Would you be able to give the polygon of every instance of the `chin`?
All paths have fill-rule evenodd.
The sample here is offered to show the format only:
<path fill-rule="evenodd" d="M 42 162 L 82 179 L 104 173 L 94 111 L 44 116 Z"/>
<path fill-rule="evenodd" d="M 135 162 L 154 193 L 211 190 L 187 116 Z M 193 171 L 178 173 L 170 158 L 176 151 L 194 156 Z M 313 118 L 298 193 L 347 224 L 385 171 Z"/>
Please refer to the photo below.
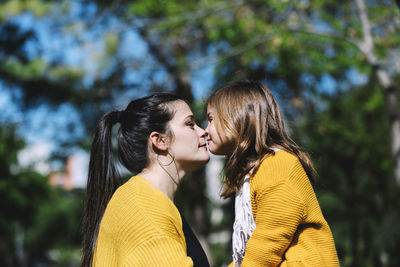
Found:
<path fill-rule="evenodd" d="M 228 154 L 224 153 L 222 152 L 224 151 L 221 151 L 213 149 L 209 149 L 212 154 L 216 155 L 220 155 L 223 156 Z"/>
<path fill-rule="evenodd" d="M 216 147 L 214 146 L 209 146 L 209 150 L 212 154 L 222 156 L 226 156 L 231 155 L 233 151 L 232 147 L 234 146 L 226 144 L 225 145 L 221 145 Z"/>
<path fill-rule="evenodd" d="M 210 156 L 208 152 L 206 150 L 206 153 L 202 159 L 198 161 L 201 162 L 202 164 L 206 164 L 210 159 Z"/>
<path fill-rule="evenodd" d="M 210 159 L 210 157 L 207 152 L 207 157 L 201 158 L 203 159 L 199 159 L 195 162 L 192 162 L 191 166 L 190 166 L 188 171 L 191 172 L 205 166 L 209 161 Z"/>
<path fill-rule="evenodd" d="M 210 153 L 211 152 L 213 154 L 218 155 L 216 154 L 217 150 L 216 150 L 210 146 L 208 148 Z"/>

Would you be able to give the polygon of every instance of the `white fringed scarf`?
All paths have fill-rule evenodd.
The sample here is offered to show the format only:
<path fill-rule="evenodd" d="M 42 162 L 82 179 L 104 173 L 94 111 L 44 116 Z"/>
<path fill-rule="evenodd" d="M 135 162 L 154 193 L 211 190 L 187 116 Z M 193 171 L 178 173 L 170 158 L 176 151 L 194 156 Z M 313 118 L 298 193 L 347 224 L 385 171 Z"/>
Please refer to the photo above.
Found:
<path fill-rule="evenodd" d="M 255 221 L 252 213 L 252 209 L 250 191 L 250 175 L 248 174 L 244 177 L 244 182 L 240 190 L 236 192 L 235 201 L 235 219 L 233 227 L 232 245 L 233 253 L 232 258 L 233 256 L 234 267 L 240 267 L 245 254 L 246 245 L 256 227 Z M 276 152 L 280 150 L 276 148 L 271 148 Z"/>

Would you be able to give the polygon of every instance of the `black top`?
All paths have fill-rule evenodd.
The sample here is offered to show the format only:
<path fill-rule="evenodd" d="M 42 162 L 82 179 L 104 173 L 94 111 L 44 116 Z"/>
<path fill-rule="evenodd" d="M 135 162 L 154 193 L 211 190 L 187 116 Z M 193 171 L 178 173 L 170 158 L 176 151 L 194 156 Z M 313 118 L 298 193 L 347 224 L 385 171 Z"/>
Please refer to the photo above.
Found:
<path fill-rule="evenodd" d="M 187 248 L 187 255 L 193 260 L 194 266 L 195 267 L 208 267 L 210 266 L 206 255 L 200 243 L 187 222 L 186 222 L 185 218 L 181 215 L 183 227 L 183 230 L 186 242 Z"/>

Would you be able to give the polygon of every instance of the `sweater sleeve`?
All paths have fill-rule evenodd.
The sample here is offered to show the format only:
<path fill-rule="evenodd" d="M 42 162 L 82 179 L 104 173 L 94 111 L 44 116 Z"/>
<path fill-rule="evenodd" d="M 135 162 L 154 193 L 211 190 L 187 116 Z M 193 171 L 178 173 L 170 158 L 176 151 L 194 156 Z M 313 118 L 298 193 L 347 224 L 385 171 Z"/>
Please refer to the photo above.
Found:
<path fill-rule="evenodd" d="M 284 252 L 290 244 L 298 226 L 303 218 L 304 205 L 296 192 L 287 181 L 282 181 L 277 184 L 267 188 L 257 194 L 256 198 L 257 206 L 257 212 L 255 220 L 256 227 L 246 246 L 246 250 L 242 266 L 277 266 L 281 263 Z"/>
<path fill-rule="evenodd" d="M 192 267 L 193 263 L 192 259 L 186 255 L 185 248 L 176 240 L 172 238 L 165 236 L 158 236 L 150 239 L 144 242 L 137 247 L 133 252 L 129 254 L 127 258 L 121 261 L 122 265 L 120 266 L 155 266 L 153 267 L 162 266 L 173 266 Z"/>

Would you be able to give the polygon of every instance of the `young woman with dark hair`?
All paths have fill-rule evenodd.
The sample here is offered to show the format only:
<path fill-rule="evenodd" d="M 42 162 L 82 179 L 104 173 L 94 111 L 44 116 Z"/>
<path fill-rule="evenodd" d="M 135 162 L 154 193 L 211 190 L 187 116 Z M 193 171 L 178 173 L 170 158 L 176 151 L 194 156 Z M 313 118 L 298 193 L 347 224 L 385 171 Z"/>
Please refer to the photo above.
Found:
<path fill-rule="evenodd" d="M 132 101 L 125 110 L 109 112 L 101 119 L 96 130 L 91 150 L 87 188 L 85 214 L 83 224 L 83 250 L 82 267 L 97 266 L 208 266 L 207 258 L 195 236 L 173 203 L 175 193 L 185 175 L 207 163 L 209 158 L 204 138 L 206 135 L 205 131 L 197 126 L 190 108 L 182 98 L 171 94 L 157 94 Z M 135 175 L 122 185 L 118 184 L 118 176 L 113 157 L 112 142 L 112 127 L 119 122 L 118 139 L 118 157 L 123 166 Z"/>
<path fill-rule="evenodd" d="M 311 266 L 339 266 L 338 259 L 331 231 L 323 216 L 312 186 L 314 171 L 310 158 L 301 148 L 292 141 L 286 132 L 282 115 L 278 104 L 271 91 L 259 82 L 241 81 L 224 86 L 211 95 L 207 102 L 207 114 L 209 122 L 207 128 L 209 150 L 215 154 L 228 156 L 225 168 L 225 177 L 222 196 L 227 197 L 235 193 L 235 219 L 233 233 L 233 266 L 290 266 L 294 267 Z"/>

